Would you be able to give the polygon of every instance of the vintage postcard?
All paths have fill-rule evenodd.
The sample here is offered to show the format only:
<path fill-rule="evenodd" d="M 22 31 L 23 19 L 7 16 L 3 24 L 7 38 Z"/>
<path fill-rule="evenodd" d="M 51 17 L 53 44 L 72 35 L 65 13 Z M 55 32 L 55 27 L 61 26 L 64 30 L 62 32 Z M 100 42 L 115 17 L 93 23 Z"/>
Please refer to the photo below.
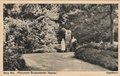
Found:
<path fill-rule="evenodd" d="M 0 55 L 0 65 L 1 63 L 0 72 L 0 76 L 27 76 L 25 75 L 34 76 L 44 76 L 49 75 L 60 76 L 64 75 L 65 76 L 94 76 L 120 76 L 119 67 L 119 13 L 120 1 L 118 0 L 78 0 L 74 1 L 70 0 L 45 0 L 47 1 L 41 0 L 1 0 L 0 3 L 0 32 L 0 50 L 1 48 Z"/>

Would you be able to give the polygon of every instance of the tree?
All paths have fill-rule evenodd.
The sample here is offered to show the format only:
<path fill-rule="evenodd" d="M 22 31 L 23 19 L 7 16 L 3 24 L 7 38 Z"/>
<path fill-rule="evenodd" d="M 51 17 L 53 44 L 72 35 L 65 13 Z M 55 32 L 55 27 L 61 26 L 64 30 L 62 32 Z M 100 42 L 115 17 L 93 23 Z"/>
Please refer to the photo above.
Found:
<path fill-rule="evenodd" d="M 118 7 L 116 5 L 110 4 L 109 7 L 110 7 L 109 17 L 110 17 L 110 31 L 111 31 L 110 43 L 112 44 L 114 43 L 114 38 L 115 36 L 114 36 L 114 31 L 115 29 L 114 28 L 116 27 L 114 26 L 115 25 L 115 20 L 118 17 L 116 16 L 117 15 L 117 11 L 116 11 Z M 114 14 L 115 14 L 115 15 Z M 114 16 L 114 17 L 113 17 Z"/>
<path fill-rule="evenodd" d="M 25 46 L 28 44 L 30 49 L 31 46 L 32 48 L 31 50 L 43 48 L 43 46 L 46 46 L 45 49 L 50 48 L 51 48 L 51 52 L 53 48 L 54 50 L 54 46 L 57 42 L 56 33 L 59 26 L 60 25 L 53 20 L 57 20 L 59 16 L 58 11 L 58 5 L 50 4 L 16 4 L 10 5 L 12 4 L 6 4 L 4 9 L 4 16 L 5 20 L 4 18 L 5 27 L 7 26 L 11 26 L 13 25 L 18 27 L 16 28 L 23 29 L 27 29 L 27 33 L 29 34 L 23 37 L 26 39 L 24 44 L 25 44 Z M 8 9 L 10 12 L 7 16 L 6 13 L 8 13 Z M 18 41 L 20 42 L 24 42 L 23 40 Z M 8 6 L 11 6 L 11 8 L 8 8 Z M 16 30 L 12 31 L 15 32 L 16 32 Z M 30 42 L 31 44 L 30 46 L 29 44 Z M 27 42 L 28 40 L 29 42 L 29 43 Z M 5 29 L 6 31 L 6 28 Z"/>
<path fill-rule="evenodd" d="M 117 4 L 88 4 L 86 5 L 81 5 L 81 7 L 79 8 L 74 9 L 77 11 L 79 11 L 73 14 L 69 14 L 69 22 L 70 22 L 73 24 L 69 27 L 71 27 L 74 34 L 78 40 L 79 41 L 80 39 L 80 42 L 83 41 L 83 43 L 86 42 L 92 42 L 90 41 L 100 42 L 101 40 L 107 42 L 111 42 L 111 35 L 114 36 L 114 31 L 111 33 L 110 29 L 111 30 L 114 28 L 111 28 L 111 18 L 112 20 L 112 27 L 117 27 L 117 25 L 119 25 L 114 22 L 113 22 L 116 18 L 117 20 L 117 15 L 115 11 L 117 8 L 118 10 L 118 8 Z M 112 5 L 113 9 L 112 7 L 112 13 L 110 10 L 110 5 Z M 73 10 L 72 12 L 74 12 Z M 111 17 L 110 15 L 111 13 Z M 116 30 L 115 32 L 117 32 Z M 113 39 L 114 41 L 114 38 Z"/>
<path fill-rule="evenodd" d="M 114 6 L 110 5 L 110 24 L 111 32 L 111 36 L 110 41 L 112 45 L 114 41 L 114 31 L 113 22 L 112 15 L 113 7 Z"/>

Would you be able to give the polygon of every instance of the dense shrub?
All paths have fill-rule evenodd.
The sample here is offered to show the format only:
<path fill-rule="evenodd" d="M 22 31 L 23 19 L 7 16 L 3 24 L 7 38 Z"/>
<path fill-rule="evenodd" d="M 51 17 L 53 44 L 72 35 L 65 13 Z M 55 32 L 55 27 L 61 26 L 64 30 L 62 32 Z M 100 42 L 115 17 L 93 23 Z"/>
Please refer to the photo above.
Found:
<path fill-rule="evenodd" d="M 113 46 L 109 46 L 109 48 L 107 43 L 106 45 L 108 46 L 102 45 L 106 43 L 99 44 L 101 43 L 91 43 L 93 44 L 88 44 L 87 46 L 87 44 L 77 49 L 76 48 L 75 55 L 76 58 L 84 60 L 88 62 L 102 66 L 111 70 L 117 71 L 118 69 L 118 50 L 116 46 L 115 48 L 115 44 L 113 48 Z"/>
<path fill-rule="evenodd" d="M 13 42 L 15 42 L 15 46 L 21 46 L 25 48 L 23 49 L 29 50 L 26 52 L 31 52 L 32 50 L 44 48 L 45 45 L 46 47 L 47 48 L 52 48 L 54 51 L 54 46 L 57 42 L 56 33 L 55 29 L 56 31 L 58 27 L 58 23 L 57 25 L 54 21 L 49 20 L 51 19 L 47 19 L 47 22 L 46 20 L 45 22 L 46 18 L 44 19 L 40 22 L 39 22 L 36 20 L 35 19 L 32 23 L 30 20 L 26 20 L 16 19 L 18 20 L 11 18 L 5 18 L 4 24 L 5 28 L 4 31 L 6 31 L 5 33 L 7 34 L 5 38 L 7 39 L 4 41 L 9 42 L 8 44 L 12 43 L 8 41 L 10 41 L 10 40 L 9 36 L 12 35 L 14 37 Z"/>
<path fill-rule="evenodd" d="M 88 43 L 92 41 L 96 42 L 100 42 L 101 40 L 105 42 L 110 42 L 111 32 L 110 27 L 111 29 L 110 25 L 110 21 L 109 14 L 108 15 L 105 11 L 108 10 L 108 8 L 106 6 L 102 7 L 101 6 L 95 10 L 91 12 L 85 12 L 83 11 L 75 14 L 69 15 L 69 24 L 70 22 L 71 24 L 72 22 L 71 27 L 70 24 L 68 25 L 73 29 L 71 29 L 73 33 L 73 34 L 77 40 L 78 40 L 79 44 L 86 43 Z M 118 26 L 118 22 L 114 20 L 116 20 L 117 18 L 117 14 L 114 10 L 114 13 L 112 12 L 114 15 L 114 17 L 112 18 L 114 21 L 113 23 L 114 29 L 114 40 L 117 41 L 118 41 L 118 30 L 117 32 Z M 101 10 L 105 12 L 98 13 L 100 12 L 97 11 L 101 11 L 99 8 L 100 8 L 104 10 Z M 90 7 L 92 8 L 87 11 L 89 11 L 93 8 L 95 7 L 93 6 L 94 7 Z M 94 13 L 95 12 L 97 13 Z"/>
<path fill-rule="evenodd" d="M 117 52 L 118 50 L 118 43 L 116 44 L 111 44 L 108 42 L 103 42 L 105 43 L 101 42 L 103 43 L 98 43 L 92 42 L 87 44 L 82 46 L 85 47 L 97 49 L 108 50 L 109 50 Z"/>
<path fill-rule="evenodd" d="M 3 66 L 5 71 L 12 71 L 19 70 L 23 70 L 27 69 L 26 63 L 25 62 L 23 58 L 21 58 L 21 53 L 19 53 L 17 49 L 9 48 L 4 48 L 4 52 L 3 56 L 4 54 L 3 62 Z"/>

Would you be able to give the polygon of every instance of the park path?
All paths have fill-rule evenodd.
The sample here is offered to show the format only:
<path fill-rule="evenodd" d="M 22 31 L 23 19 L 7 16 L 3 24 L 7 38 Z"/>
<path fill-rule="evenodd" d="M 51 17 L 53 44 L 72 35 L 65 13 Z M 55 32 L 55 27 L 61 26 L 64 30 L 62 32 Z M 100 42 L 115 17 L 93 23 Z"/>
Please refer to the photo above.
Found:
<path fill-rule="evenodd" d="M 37 53 L 27 54 L 23 54 L 22 56 L 25 60 L 26 63 L 30 70 L 35 71 L 108 71 L 110 70 L 101 67 L 97 65 L 92 64 L 81 60 L 79 59 L 74 58 L 74 53 L 72 52 L 66 52 L 64 53 Z"/>

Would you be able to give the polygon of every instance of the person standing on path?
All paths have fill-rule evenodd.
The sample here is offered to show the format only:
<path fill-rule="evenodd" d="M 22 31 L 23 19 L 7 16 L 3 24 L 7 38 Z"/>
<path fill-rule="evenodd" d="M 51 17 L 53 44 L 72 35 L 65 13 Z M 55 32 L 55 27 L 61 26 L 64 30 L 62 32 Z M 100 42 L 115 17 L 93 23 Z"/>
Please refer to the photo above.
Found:
<path fill-rule="evenodd" d="M 65 52 L 66 47 L 65 42 L 64 38 L 63 40 L 62 38 L 61 45 L 61 51 L 64 52 Z"/>
<path fill-rule="evenodd" d="M 66 51 L 70 51 L 71 41 L 71 30 L 66 30 L 65 33 L 65 39 L 66 47 Z"/>
<path fill-rule="evenodd" d="M 75 51 L 75 49 L 77 46 L 77 42 L 76 37 L 75 39 L 73 35 L 71 42 L 70 50 L 71 49 L 70 51 Z"/>
<path fill-rule="evenodd" d="M 61 28 L 60 37 L 59 39 L 61 40 L 59 40 L 61 45 L 61 49 L 62 51 L 62 46 L 63 38 L 64 40 L 65 44 L 64 42 L 65 46 L 65 51 L 70 51 L 71 43 L 71 30 L 63 28 Z M 63 46 L 64 46 L 64 45 L 63 44 Z"/>

